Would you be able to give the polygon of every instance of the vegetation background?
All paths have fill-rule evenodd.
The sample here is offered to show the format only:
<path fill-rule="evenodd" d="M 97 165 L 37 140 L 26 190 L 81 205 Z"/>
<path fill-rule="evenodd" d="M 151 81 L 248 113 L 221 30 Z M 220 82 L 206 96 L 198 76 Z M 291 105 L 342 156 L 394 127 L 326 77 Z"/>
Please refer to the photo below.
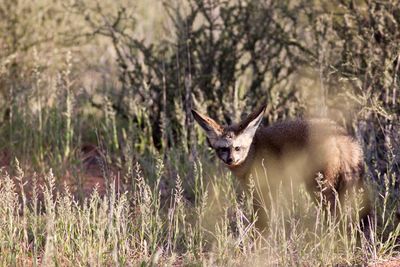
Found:
<path fill-rule="evenodd" d="M 105 0 L 2 0 L 0 4 L 0 191 L 0 261 L 2 266 L 21 265 L 91 265 L 263 265 L 330 265 L 377 264 L 393 258 L 398 254 L 400 228 L 398 224 L 400 156 L 400 67 L 400 1 L 300 0 L 271 1 L 265 0 L 121 0 L 117 1 Z M 271 211 L 271 228 L 267 236 L 261 236 L 253 226 L 251 196 L 240 193 L 234 178 L 215 163 L 215 157 L 205 143 L 205 136 L 194 125 L 190 110 L 195 108 L 225 123 L 239 120 L 264 100 L 269 104 L 264 124 L 297 117 L 330 117 L 348 129 L 364 147 L 366 176 L 374 205 L 374 226 L 368 239 L 355 226 L 349 227 L 335 221 L 323 222 L 323 205 L 314 205 L 306 193 L 304 204 L 292 203 L 282 196 L 282 206 Z M 308 219 L 314 222 L 310 227 L 303 223 Z"/>

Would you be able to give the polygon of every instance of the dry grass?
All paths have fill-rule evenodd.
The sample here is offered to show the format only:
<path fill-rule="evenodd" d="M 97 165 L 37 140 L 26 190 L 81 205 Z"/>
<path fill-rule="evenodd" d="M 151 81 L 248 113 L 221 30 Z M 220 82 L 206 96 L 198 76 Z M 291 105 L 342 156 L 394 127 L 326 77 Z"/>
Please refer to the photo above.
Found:
<path fill-rule="evenodd" d="M 340 220 L 334 220 L 322 203 L 316 205 L 301 187 L 298 198 L 278 194 L 274 206 L 269 212 L 269 228 L 262 236 L 254 226 L 254 219 L 251 215 L 252 209 L 252 194 L 236 195 L 234 180 L 230 175 L 209 177 L 199 164 L 194 174 L 195 178 L 193 201 L 187 199 L 183 183 L 179 175 L 168 199 L 164 199 L 160 190 L 165 166 L 159 161 L 154 184 L 150 184 L 137 164 L 129 175 L 134 187 L 130 190 L 116 189 L 115 182 L 111 184 L 107 193 L 102 196 L 96 191 L 79 202 L 66 186 L 62 191 L 56 189 L 56 178 L 51 170 L 43 175 L 44 182 L 39 186 L 35 177 L 32 188 L 25 186 L 28 178 L 16 162 L 14 179 L 5 171 L 1 171 L 0 190 L 2 196 L 0 206 L 1 223 L 0 234 L 1 265 L 60 265 L 65 266 L 88 265 L 93 266 L 116 265 L 206 265 L 231 266 L 264 265 L 296 266 L 372 264 L 396 257 L 400 226 L 395 224 L 395 212 L 391 203 L 392 184 L 387 180 L 385 194 L 374 199 L 375 215 L 368 237 L 351 218 L 349 207 L 339 207 L 344 210 Z M 300 189 L 296 187 L 293 192 Z"/>

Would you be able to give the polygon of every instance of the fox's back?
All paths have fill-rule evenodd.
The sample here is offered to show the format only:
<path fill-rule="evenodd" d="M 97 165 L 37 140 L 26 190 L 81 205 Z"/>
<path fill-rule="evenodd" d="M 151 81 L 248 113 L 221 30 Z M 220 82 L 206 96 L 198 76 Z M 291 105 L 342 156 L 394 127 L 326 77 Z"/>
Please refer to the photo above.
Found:
<path fill-rule="evenodd" d="M 314 144 L 318 144 L 331 138 L 338 138 L 343 137 L 351 139 L 344 129 L 331 120 L 325 119 L 311 119 L 307 120 L 303 119 L 301 120 L 297 120 L 280 122 L 267 127 L 259 127 L 254 139 L 254 146 L 258 149 L 266 149 L 275 151 L 277 153 L 282 153 L 287 148 L 293 147 L 294 148 L 303 148 L 311 146 Z"/>
<path fill-rule="evenodd" d="M 246 180 L 251 173 L 255 171 L 259 173 L 267 172 L 272 183 L 275 182 L 279 183 L 284 182 L 290 179 L 313 184 L 317 173 L 322 173 L 325 179 L 333 185 L 338 184 L 343 181 L 359 180 L 362 170 L 362 150 L 359 144 L 351 136 L 346 133 L 345 129 L 328 119 L 311 119 L 309 120 L 298 120 L 281 122 L 267 127 L 259 127 L 256 133 L 253 141 L 252 148 L 249 153 L 247 161 L 241 166 L 237 166 L 231 170 L 239 177 Z"/>

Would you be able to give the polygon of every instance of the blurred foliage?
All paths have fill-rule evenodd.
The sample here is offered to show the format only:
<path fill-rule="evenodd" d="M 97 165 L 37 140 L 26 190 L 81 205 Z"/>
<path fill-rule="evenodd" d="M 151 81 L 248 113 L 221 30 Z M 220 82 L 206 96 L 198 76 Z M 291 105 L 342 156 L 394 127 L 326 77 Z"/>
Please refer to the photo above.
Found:
<path fill-rule="evenodd" d="M 104 128 L 111 151 L 116 152 L 124 147 L 124 139 L 133 127 L 140 139 L 140 147 L 164 153 L 174 145 L 196 154 L 195 135 L 201 136 L 194 131 L 190 109 L 195 108 L 226 123 L 231 123 L 252 110 L 257 105 L 265 101 L 270 105 L 266 123 L 301 116 L 331 116 L 354 130 L 358 138 L 364 142 L 367 163 L 373 174 L 376 167 L 380 172 L 399 172 L 399 78 L 399 31 L 400 5 L 398 1 L 316 1 L 294 0 L 278 1 L 244 0 L 227 1 L 223 0 L 148 1 L 85 1 L 81 0 L 61 1 L 29 1 L 19 0 L 0 2 L 0 68 L 0 93 L 2 97 L 1 121 L 9 123 L 2 128 L 10 137 L 17 121 L 25 116 L 27 125 L 42 132 L 49 120 L 45 107 L 61 108 L 63 122 L 57 129 L 67 130 L 61 155 L 69 155 L 74 145 L 93 141 L 93 135 L 84 130 L 96 128 L 91 116 L 104 118 Z M 67 64 L 65 59 L 68 52 L 72 55 Z"/>
<path fill-rule="evenodd" d="M 109 37 L 114 47 L 120 72 L 121 90 L 116 98 L 115 108 L 123 117 L 127 112 L 129 103 L 134 99 L 134 103 L 144 106 L 150 113 L 150 118 L 154 123 L 154 130 L 160 132 L 154 135 L 157 146 L 167 146 L 178 141 L 182 135 L 186 143 L 192 143 L 192 122 L 190 111 L 192 107 L 207 107 L 207 112 L 216 117 L 222 118 L 229 123 L 238 118 L 242 110 L 249 112 L 251 108 L 267 99 L 271 101 L 273 92 L 286 91 L 278 104 L 285 108 L 288 102 L 295 101 L 294 87 L 290 78 L 297 68 L 306 62 L 306 55 L 313 55 L 296 40 L 296 30 L 299 26 L 294 16 L 302 6 L 296 5 L 289 8 L 289 4 L 255 1 L 187 1 L 186 5 L 164 4 L 169 20 L 173 37 L 154 43 L 146 43 L 132 33 L 137 21 L 129 15 L 129 8 L 121 7 L 118 12 L 110 16 L 105 16 L 100 6 L 95 15 L 85 15 L 94 33 Z M 77 9 L 83 14 L 87 8 L 83 0 Z M 92 18 L 101 13 L 102 21 Z M 166 129 L 165 125 L 173 126 Z"/>
<path fill-rule="evenodd" d="M 316 42 L 318 62 L 327 86 L 327 96 L 339 93 L 344 93 L 346 97 L 354 100 L 358 106 L 358 114 L 355 118 L 359 120 L 358 129 L 368 151 L 366 160 L 369 166 L 375 165 L 379 170 L 394 171 L 398 173 L 400 161 L 395 155 L 399 155 L 400 139 L 400 128 L 399 121 L 400 107 L 399 88 L 400 84 L 399 77 L 400 71 L 399 67 L 400 49 L 398 42 L 400 37 L 400 1 L 367 1 L 363 2 L 353 1 L 338 1 L 337 9 L 333 12 L 330 6 L 321 6 L 322 15 L 318 16 L 314 32 Z M 339 82 L 340 86 L 334 86 Z"/>
<path fill-rule="evenodd" d="M 40 52 L 40 55 L 46 55 L 46 61 L 50 61 L 49 57 L 53 51 L 48 51 L 60 47 L 64 47 L 66 44 L 65 34 L 75 29 L 79 26 L 71 21 L 71 17 L 66 15 L 63 5 L 63 1 L 40 1 L 18 0 L 14 1 L 6 0 L 0 2 L 0 96 L 9 99 L 10 95 L 14 89 L 16 94 L 20 94 L 33 80 L 30 80 L 32 69 L 34 68 L 33 59 L 33 49 Z"/>

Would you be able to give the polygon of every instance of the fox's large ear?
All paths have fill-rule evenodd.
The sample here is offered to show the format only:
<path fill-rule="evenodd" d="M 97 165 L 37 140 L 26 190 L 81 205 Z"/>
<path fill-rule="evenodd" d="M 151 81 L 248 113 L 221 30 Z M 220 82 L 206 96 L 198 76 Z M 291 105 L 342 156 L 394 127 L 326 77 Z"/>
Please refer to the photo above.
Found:
<path fill-rule="evenodd" d="M 251 114 L 244 120 L 239 124 L 239 134 L 244 135 L 248 138 L 252 139 L 262 120 L 264 113 L 266 109 L 266 105 L 264 104 L 254 112 Z"/>
<path fill-rule="evenodd" d="M 208 138 L 212 139 L 217 137 L 222 133 L 223 129 L 219 124 L 209 117 L 201 114 L 198 112 L 194 110 L 192 110 L 193 117 L 204 130 L 205 131 Z"/>

